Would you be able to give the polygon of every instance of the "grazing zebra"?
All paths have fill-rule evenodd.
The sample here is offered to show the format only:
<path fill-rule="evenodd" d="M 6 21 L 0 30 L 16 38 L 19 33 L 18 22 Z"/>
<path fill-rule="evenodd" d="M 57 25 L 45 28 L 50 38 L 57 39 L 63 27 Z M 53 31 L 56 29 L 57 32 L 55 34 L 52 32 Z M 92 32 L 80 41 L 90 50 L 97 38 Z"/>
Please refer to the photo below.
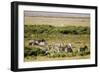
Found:
<path fill-rule="evenodd" d="M 54 48 L 56 52 L 60 52 L 59 45 L 60 44 L 56 44 L 54 45 L 53 46 L 53 50 Z"/>
<path fill-rule="evenodd" d="M 43 38 L 42 40 L 38 40 L 38 45 L 43 46 L 47 45 L 47 43 Z"/>
<path fill-rule="evenodd" d="M 53 47 L 50 47 L 54 50 L 56 51 L 54 52 L 60 52 L 61 50 L 61 46 L 60 48 L 61 44 L 57 43 L 51 46 Z"/>
<path fill-rule="evenodd" d="M 44 46 L 48 43 L 43 39 L 41 40 L 30 40 L 29 42 L 29 46 L 37 45 L 40 46 Z"/>
<path fill-rule="evenodd" d="M 63 45 L 59 44 L 55 44 L 53 48 L 57 51 L 55 52 L 62 52 L 60 51 L 69 52 L 73 52 L 71 44 L 70 43 L 64 47 Z"/>
<path fill-rule="evenodd" d="M 29 46 L 33 46 L 35 41 L 36 40 L 29 40 Z"/>
<path fill-rule="evenodd" d="M 65 50 L 65 52 L 73 52 L 71 44 L 69 43 L 70 44 L 66 45 Z"/>

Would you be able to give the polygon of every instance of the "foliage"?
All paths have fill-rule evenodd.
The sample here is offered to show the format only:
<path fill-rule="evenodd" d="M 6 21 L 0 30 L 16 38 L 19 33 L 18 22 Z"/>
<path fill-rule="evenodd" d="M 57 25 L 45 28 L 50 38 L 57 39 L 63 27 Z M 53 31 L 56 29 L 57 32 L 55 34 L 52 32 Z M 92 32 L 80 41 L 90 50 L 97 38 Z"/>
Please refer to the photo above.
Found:
<path fill-rule="evenodd" d="M 28 56 L 36 56 L 41 55 L 45 55 L 45 51 L 42 50 L 42 49 L 34 47 L 33 48 L 25 47 L 24 51 L 24 55 L 25 57 Z"/>
<path fill-rule="evenodd" d="M 74 26 L 60 27 L 56 27 L 49 25 L 26 25 L 24 26 L 25 38 L 26 38 L 30 36 L 32 34 L 76 34 L 74 35 L 81 34 L 90 34 L 90 28 L 88 27 L 80 27 L 82 26 L 78 27 Z"/>
<path fill-rule="evenodd" d="M 46 57 L 46 59 L 48 58 L 52 59 L 51 58 L 55 59 L 53 58 L 63 58 L 68 57 L 68 58 L 72 57 L 76 57 L 78 56 L 82 57 L 85 56 L 90 55 L 90 50 L 89 48 L 90 44 L 89 46 L 90 40 L 89 42 L 90 38 L 90 27 L 86 26 L 82 27 L 83 26 L 71 26 L 57 27 L 49 25 L 39 25 L 35 24 L 37 25 L 25 25 L 24 28 L 24 41 L 25 39 L 24 46 L 25 44 L 24 51 L 24 55 L 25 59 L 33 61 L 34 60 L 38 60 L 37 57 L 42 56 L 42 57 Z M 55 50 L 53 50 L 52 45 L 56 44 L 58 43 L 63 44 L 63 46 L 67 45 L 67 43 L 71 43 L 72 45 L 73 52 L 67 53 L 69 52 L 55 52 Z M 46 52 L 43 48 L 42 50 L 39 46 L 31 46 L 30 48 L 29 44 L 29 40 L 32 39 L 38 40 L 42 39 L 45 39 L 47 42 L 49 44 L 44 47 L 48 46 L 48 50 L 49 49 L 47 53 Z M 84 51 L 79 52 L 77 51 L 79 47 L 80 49 L 82 45 L 83 46 L 87 49 Z M 52 46 L 49 46 L 50 45 Z M 86 45 L 88 46 L 85 46 Z"/>

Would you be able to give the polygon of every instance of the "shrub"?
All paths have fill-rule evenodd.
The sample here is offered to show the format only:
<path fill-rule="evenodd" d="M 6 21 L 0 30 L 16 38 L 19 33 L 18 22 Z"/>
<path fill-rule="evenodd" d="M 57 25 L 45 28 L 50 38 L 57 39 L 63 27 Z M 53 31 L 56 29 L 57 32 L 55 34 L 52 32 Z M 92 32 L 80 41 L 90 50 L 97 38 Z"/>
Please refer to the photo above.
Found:
<path fill-rule="evenodd" d="M 28 56 L 34 56 L 45 55 L 45 51 L 39 48 L 34 47 L 30 48 L 29 47 L 25 47 L 24 51 L 24 55 L 25 57 Z"/>
<path fill-rule="evenodd" d="M 71 26 L 61 27 L 57 27 L 50 25 L 25 25 L 24 27 L 25 37 L 28 37 L 32 34 L 90 34 L 90 27 L 85 27 L 79 26 L 81 27 Z"/>

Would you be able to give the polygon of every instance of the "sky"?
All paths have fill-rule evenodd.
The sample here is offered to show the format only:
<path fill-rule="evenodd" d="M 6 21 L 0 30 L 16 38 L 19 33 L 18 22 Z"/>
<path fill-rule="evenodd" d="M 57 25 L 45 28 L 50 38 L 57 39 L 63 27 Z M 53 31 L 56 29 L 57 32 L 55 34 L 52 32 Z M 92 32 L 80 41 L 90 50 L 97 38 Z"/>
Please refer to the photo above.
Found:
<path fill-rule="evenodd" d="M 38 11 L 24 11 L 24 15 L 27 16 L 41 16 L 54 17 L 90 17 L 90 14 L 84 13 L 73 13 L 61 12 L 50 12 Z"/>

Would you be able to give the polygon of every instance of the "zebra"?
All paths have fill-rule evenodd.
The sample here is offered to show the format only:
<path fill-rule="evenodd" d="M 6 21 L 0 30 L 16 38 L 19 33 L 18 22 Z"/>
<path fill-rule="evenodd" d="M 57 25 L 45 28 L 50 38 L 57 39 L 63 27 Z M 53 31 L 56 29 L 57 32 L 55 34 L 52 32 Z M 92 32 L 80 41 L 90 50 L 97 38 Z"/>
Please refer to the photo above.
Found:
<path fill-rule="evenodd" d="M 69 44 L 67 45 L 66 46 L 64 49 L 65 52 L 73 52 L 71 43 L 67 43 Z"/>
<path fill-rule="evenodd" d="M 43 39 L 39 40 L 30 40 L 29 42 L 29 46 L 38 45 L 39 46 L 43 46 L 47 45 L 47 42 Z"/>

